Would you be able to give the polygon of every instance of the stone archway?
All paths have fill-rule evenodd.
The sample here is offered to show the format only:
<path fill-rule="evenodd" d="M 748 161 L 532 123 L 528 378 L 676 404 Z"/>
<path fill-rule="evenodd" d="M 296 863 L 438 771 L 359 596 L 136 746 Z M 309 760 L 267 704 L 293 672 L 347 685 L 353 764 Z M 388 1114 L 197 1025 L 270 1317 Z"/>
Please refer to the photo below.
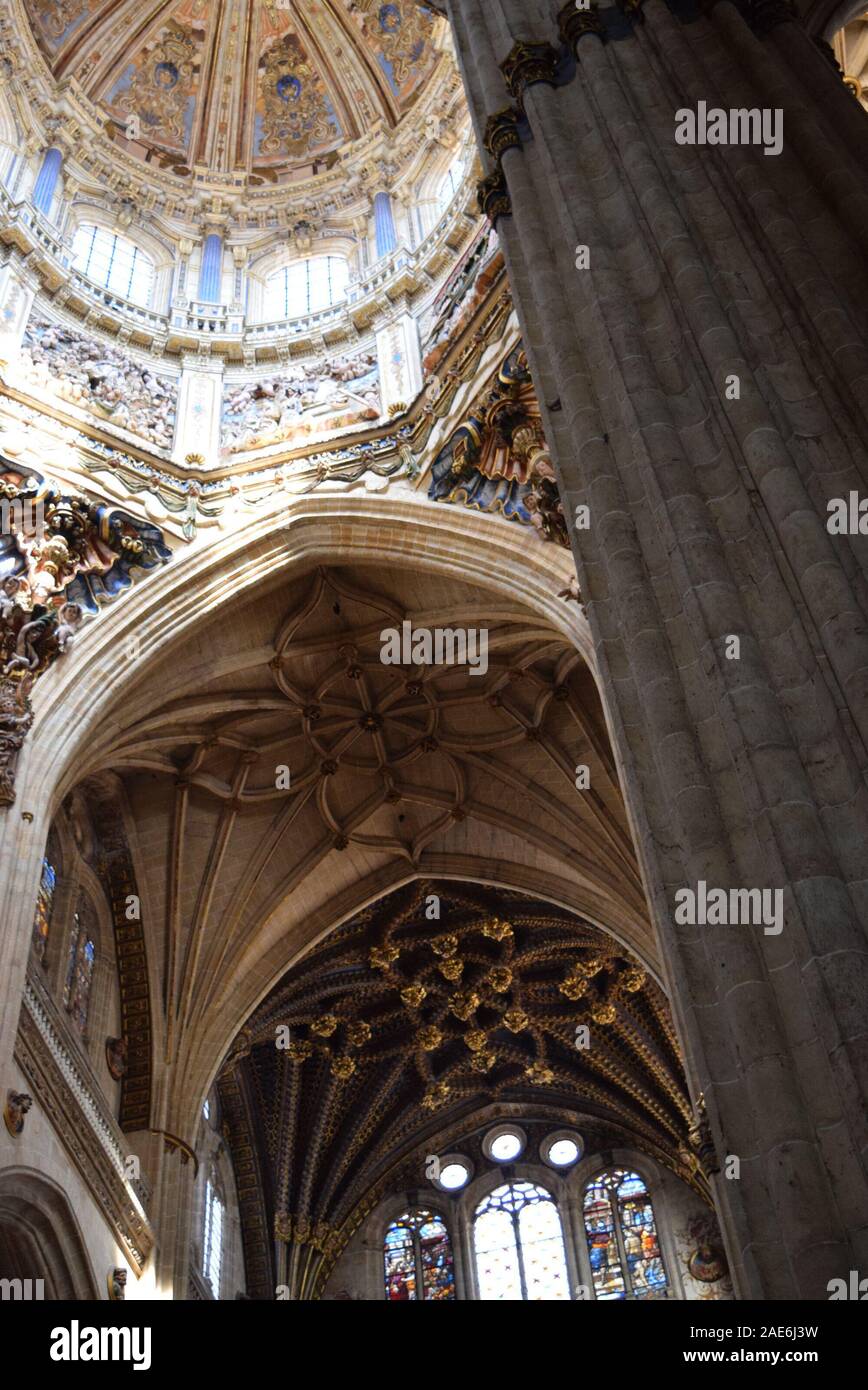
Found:
<path fill-rule="evenodd" d="M 99 1296 L 82 1237 L 70 1204 L 59 1187 L 32 1170 L 11 1168 L 0 1172 L 0 1280 L 22 1281 L 22 1295 L 27 1298 L 29 1287 L 27 1281 L 34 1281 L 32 1296 L 59 1301 L 96 1301 Z M 38 1293 L 35 1281 L 44 1281 Z"/>

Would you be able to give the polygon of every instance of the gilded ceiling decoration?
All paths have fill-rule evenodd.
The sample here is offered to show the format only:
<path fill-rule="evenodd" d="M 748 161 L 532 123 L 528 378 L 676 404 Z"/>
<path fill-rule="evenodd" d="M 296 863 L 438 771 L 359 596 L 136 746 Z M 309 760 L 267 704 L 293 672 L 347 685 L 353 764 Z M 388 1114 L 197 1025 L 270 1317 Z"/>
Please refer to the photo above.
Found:
<path fill-rule="evenodd" d="M 200 164 L 222 171 L 291 168 L 325 158 L 365 134 L 379 121 L 391 129 L 412 106 L 439 59 L 431 37 L 436 14 L 410 0 L 320 0 L 315 4 L 291 0 L 119 0 L 25 0 L 37 40 L 57 79 L 74 78 L 110 121 L 110 134 L 132 153 L 184 175 Z"/>
<path fill-rule="evenodd" d="M 472 884 L 418 881 L 381 899 L 308 953 L 255 1010 L 233 1046 L 221 1085 L 231 1142 L 255 1148 L 258 1181 L 250 1189 L 251 1204 L 266 1206 L 276 1235 L 334 1259 L 359 1215 L 412 1155 L 405 1181 L 421 1181 L 426 1152 L 438 1152 L 439 1138 L 492 1102 L 556 1105 L 610 1127 L 609 1143 L 629 1141 L 683 1172 L 693 1115 L 665 996 L 637 960 L 612 938 L 549 903 Z"/>

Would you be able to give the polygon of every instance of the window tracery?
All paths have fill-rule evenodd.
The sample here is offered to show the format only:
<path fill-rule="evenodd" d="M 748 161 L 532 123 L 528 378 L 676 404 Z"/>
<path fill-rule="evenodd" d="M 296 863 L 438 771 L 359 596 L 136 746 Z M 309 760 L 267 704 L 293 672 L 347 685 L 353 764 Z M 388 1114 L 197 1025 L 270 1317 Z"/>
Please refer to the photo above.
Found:
<path fill-rule="evenodd" d="M 570 1296 L 562 1225 L 553 1197 L 546 1189 L 529 1182 L 513 1182 L 496 1187 L 476 1208 L 473 1230 L 479 1297 L 483 1301 L 566 1301 Z"/>
<path fill-rule="evenodd" d="M 389 1225 L 384 1242 L 384 1267 L 386 1298 L 390 1301 L 455 1301 L 454 1267 L 450 1237 L 442 1217 L 428 1210 L 416 1209 L 404 1213 Z"/>
<path fill-rule="evenodd" d="M 205 1202 L 205 1219 L 202 1261 L 202 1273 L 210 1287 L 215 1299 L 219 1299 L 220 1295 L 223 1249 L 224 1221 L 224 1202 L 216 1179 L 212 1175 L 206 1183 Z"/>
<path fill-rule="evenodd" d="M 58 880 L 56 844 L 49 838 L 44 859 L 36 903 L 32 939 L 33 949 L 37 960 L 41 963 L 45 962 L 54 901 Z"/>
<path fill-rule="evenodd" d="M 586 1186 L 583 1205 L 584 1217 L 595 1296 L 601 1300 L 667 1297 L 668 1283 L 660 1251 L 656 1221 L 645 1183 L 634 1170 L 614 1169 L 600 1174 Z"/>

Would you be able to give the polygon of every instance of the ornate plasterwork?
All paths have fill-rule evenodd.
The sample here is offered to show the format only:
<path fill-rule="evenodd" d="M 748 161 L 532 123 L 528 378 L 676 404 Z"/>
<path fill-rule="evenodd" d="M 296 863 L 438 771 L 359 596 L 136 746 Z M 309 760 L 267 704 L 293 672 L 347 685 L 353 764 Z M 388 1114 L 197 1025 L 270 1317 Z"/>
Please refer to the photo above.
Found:
<path fill-rule="evenodd" d="M 585 923 L 539 901 L 471 886 L 424 882 L 390 895 L 333 934 L 288 973 L 247 1022 L 244 1046 L 227 1066 L 220 1089 L 243 1090 L 258 1116 L 258 1167 L 263 1175 L 259 1201 L 270 1205 L 276 1238 L 308 1246 L 331 1262 L 387 1179 L 396 1182 L 396 1167 L 429 1146 L 432 1125 L 442 1134 L 491 1101 L 571 1105 L 686 1175 L 679 1154 L 690 1124 L 690 1104 L 666 1003 L 657 985 L 624 949 Z M 587 985 L 579 999 L 568 999 L 561 986 L 578 977 Z M 593 1038 L 590 1049 L 577 1049 L 577 1030 L 586 1024 Z M 286 1047 L 277 1044 L 281 1028 L 287 1033 Z"/>
<path fill-rule="evenodd" d="M 200 69 L 201 34 L 171 18 L 133 59 L 127 62 L 121 75 L 104 97 L 106 107 L 126 120 L 125 133 L 157 148 L 170 148 L 187 155 L 192 132 L 192 122 Z"/>
<path fill-rule="evenodd" d="M 272 160 L 277 157 L 293 160 L 306 155 L 325 152 L 336 147 L 342 138 L 340 124 L 321 75 L 310 59 L 296 34 L 289 33 L 267 50 L 260 62 L 259 92 L 257 107 L 257 127 L 254 139 L 254 157 Z"/>
<path fill-rule="evenodd" d="M 110 600 L 132 583 L 131 571 L 152 569 L 171 557 L 158 528 L 137 520 L 113 506 L 62 490 L 35 470 L 0 457 L 0 506 L 3 510 L 3 527 L 0 536 L 0 806 L 10 806 L 15 800 L 15 769 L 18 755 L 33 721 L 30 696 L 35 681 L 69 650 L 86 613 L 95 614 L 101 601 Z"/>
<path fill-rule="evenodd" d="M 24 337 L 19 376 L 37 391 L 50 378 L 60 398 L 88 410 L 96 419 L 165 451 L 172 447 L 177 406 L 177 378 L 160 374 L 119 347 L 35 313 L 29 320 Z"/>
<path fill-rule="evenodd" d="M 379 368 L 375 353 L 363 353 L 353 357 L 336 357 L 320 363 L 287 368 L 277 376 L 258 374 L 256 379 L 224 386 L 222 418 L 222 439 L 224 447 L 232 454 L 276 444 L 292 444 L 310 436 L 378 420 L 380 415 Z"/>
<path fill-rule="evenodd" d="M 314 7 L 255 0 L 224 0 L 218 7 L 203 0 L 142 0 L 133 25 L 129 12 L 91 0 L 26 0 L 33 31 L 55 78 L 72 79 L 96 114 L 111 116 L 108 135 L 125 153 L 187 178 L 196 166 L 206 165 L 228 182 L 239 168 L 261 185 L 261 172 L 272 166 L 281 174 L 337 147 L 352 148 L 376 122 L 391 130 L 408 114 L 436 72 L 444 70 L 438 37 L 441 27 L 435 14 L 404 0 L 383 4 L 376 0 L 323 0 Z"/>

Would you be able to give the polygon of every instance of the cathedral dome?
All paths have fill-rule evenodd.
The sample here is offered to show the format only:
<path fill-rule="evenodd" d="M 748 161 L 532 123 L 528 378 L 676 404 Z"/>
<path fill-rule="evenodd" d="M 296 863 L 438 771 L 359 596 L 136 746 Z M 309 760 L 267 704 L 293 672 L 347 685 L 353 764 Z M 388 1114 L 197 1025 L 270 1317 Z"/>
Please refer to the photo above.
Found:
<path fill-rule="evenodd" d="M 55 77 L 93 110 L 116 145 L 154 167 L 185 177 L 205 173 L 233 180 L 243 175 L 253 186 L 290 180 L 327 168 L 372 131 L 394 131 L 415 106 L 440 65 L 439 36 L 445 26 L 433 11 L 409 0 L 169 0 L 26 0 L 33 33 Z"/>

